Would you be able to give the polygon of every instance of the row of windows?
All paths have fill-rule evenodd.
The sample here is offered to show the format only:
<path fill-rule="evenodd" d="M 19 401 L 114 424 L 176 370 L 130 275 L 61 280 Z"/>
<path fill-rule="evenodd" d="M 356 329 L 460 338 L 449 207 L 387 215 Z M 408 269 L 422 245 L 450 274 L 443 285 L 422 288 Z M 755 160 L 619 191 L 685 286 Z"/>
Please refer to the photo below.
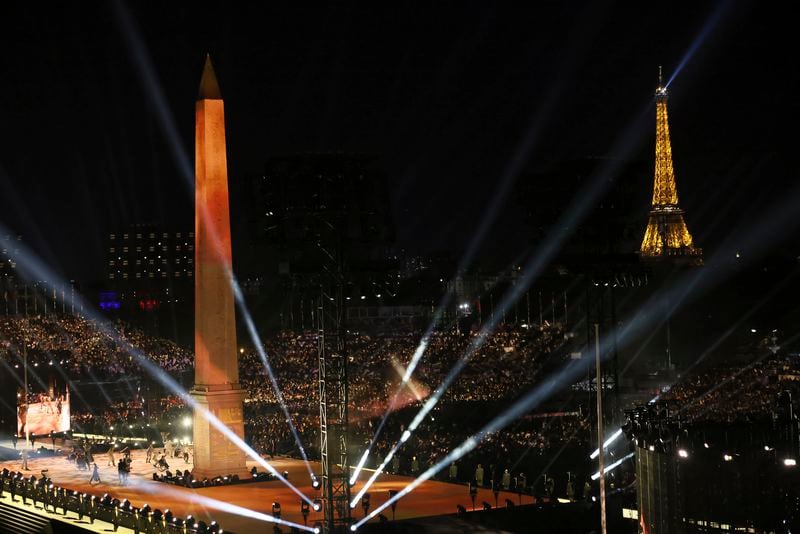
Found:
<path fill-rule="evenodd" d="M 139 272 L 135 273 L 135 279 L 148 278 L 157 278 L 156 273 L 152 272 Z M 130 279 L 129 273 L 109 273 L 109 279 L 113 280 L 116 279 Z M 174 272 L 173 275 L 176 278 L 185 277 L 190 279 L 193 275 L 192 271 L 188 271 L 184 273 L 178 272 Z M 166 278 L 170 275 L 165 271 L 161 271 L 159 277 L 162 278 Z"/>
<path fill-rule="evenodd" d="M 126 240 L 130 238 L 131 233 L 122 233 L 122 239 Z M 147 234 L 148 238 L 152 239 L 156 238 L 156 232 L 151 232 Z M 144 234 L 142 233 L 138 232 L 134 234 L 136 239 L 142 239 Z M 166 239 L 170 237 L 170 233 L 164 232 L 160 234 L 162 238 Z M 111 240 L 116 240 L 118 234 L 112 233 L 108 235 Z M 183 238 L 183 232 L 176 232 L 175 235 L 176 238 Z M 189 232 L 185 235 L 190 238 L 194 238 L 194 232 Z"/>
<path fill-rule="evenodd" d="M 193 251 L 195 246 L 186 244 L 182 246 L 180 245 L 175 245 L 175 251 L 180 251 L 184 249 L 188 251 Z M 166 245 L 161 245 L 160 250 L 165 252 L 169 250 L 169 247 Z M 123 246 L 121 250 L 125 253 L 129 252 L 129 246 Z M 142 252 L 144 247 L 140 246 L 136 246 L 135 249 L 136 252 Z M 109 253 L 116 253 L 116 247 L 109 247 Z M 149 246 L 148 249 L 149 252 L 155 252 L 155 246 Z"/>
<path fill-rule="evenodd" d="M 161 265 L 168 265 L 168 258 L 162 258 L 160 262 Z M 109 260 L 108 265 L 113 267 L 113 266 L 117 265 L 117 260 Z M 121 261 L 121 266 L 128 266 L 130 261 L 126 259 Z M 193 264 L 193 258 L 184 258 L 186 264 Z M 175 258 L 173 263 L 177 265 L 181 265 L 181 258 Z M 155 259 L 147 259 L 147 264 L 151 265 L 155 265 Z M 135 259 L 135 265 L 142 265 L 143 261 L 140 259 Z"/>

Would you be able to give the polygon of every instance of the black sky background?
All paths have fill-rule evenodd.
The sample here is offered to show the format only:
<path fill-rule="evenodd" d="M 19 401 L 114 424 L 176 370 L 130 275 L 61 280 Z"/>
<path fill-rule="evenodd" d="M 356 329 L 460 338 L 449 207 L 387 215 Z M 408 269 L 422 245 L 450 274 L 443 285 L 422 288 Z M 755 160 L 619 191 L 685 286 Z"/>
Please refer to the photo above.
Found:
<path fill-rule="evenodd" d="M 268 156 L 307 152 L 345 151 L 378 155 L 385 169 L 401 247 L 424 253 L 464 250 L 510 164 L 524 146 L 520 176 L 568 159 L 617 155 L 612 149 L 636 116 L 648 112 L 625 146 L 628 157 L 651 161 L 654 124 L 652 97 L 659 63 L 669 77 L 715 12 L 720 19 L 671 85 L 670 118 L 679 194 L 696 241 L 709 250 L 735 230 L 763 217 L 799 177 L 788 161 L 796 142 L 798 70 L 791 18 L 774 7 L 755 2 L 636 3 L 632 2 L 564 3 L 311 4 L 158 2 L 67 2 L 50 4 L 4 3 L 0 8 L 0 200 L 0 222 L 16 232 L 66 278 L 95 279 L 102 274 L 103 240 L 108 231 L 129 223 L 152 222 L 180 229 L 193 226 L 193 196 L 164 132 L 155 101 L 134 58 L 121 21 L 129 15 L 136 27 L 186 154 L 193 161 L 194 102 L 204 54 L 211 53 L 226 103 L 229 165 L 234 223 L 245 215 L 244 183 L 261 173 Z M 515 218 L 516 200 L 509 194 L 482 253 L 510 257 L 528 237 Z M 785 236 L 773 236 L 776 250 L 786 251 Z M 527 147 L 523 141 L 535 125 L 539 133 Z M 647 175 L 640 186 L 650 191 L 652 176 Z M 787 247 L 795 255 L 796 240 Z"/>

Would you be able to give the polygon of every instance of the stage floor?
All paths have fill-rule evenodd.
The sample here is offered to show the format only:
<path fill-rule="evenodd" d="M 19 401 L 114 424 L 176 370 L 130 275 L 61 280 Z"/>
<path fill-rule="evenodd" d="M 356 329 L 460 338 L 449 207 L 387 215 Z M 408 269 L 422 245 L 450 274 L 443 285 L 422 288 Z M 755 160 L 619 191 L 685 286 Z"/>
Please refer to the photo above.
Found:
<path fill-rule="evenodd" d="M 126 486 L 119 484 L 116 466 L 107 466 L 108 459 L 104 454 L 96 456 L 102 482 L 93 486 L 89 484 L 90 472 L 78 470 L 62 456 L 29 459 L 29 473 L 39 476 L 45 468 L 56 485 L 100 495 L 107 493 L 120 499 L 127 498 L 135 506 L 149 505 L 162 510 L 170 509 L 176 516 L 185 517 L 190 514 L 207 522 L 215 519 L 224 530 L 241 534 L 263 531 L 266 525 L 263 520 L 246 516 L 246 509 L 271 515 L 273 501 L 281 504 L 283 519 L 303 524 L 299 497 L 281 482 L 258 482 L 211 488 L 191 489 L 152 481 L 153 467 L 145 461 L 145 451 L 134 451 L 131 476 Z M 466 485 L 427 481 L 397 503 L 396 518 L 400 519 L 456 513 L 458 503 L 471 510 L 471 502 Z M 291 482 L 305 495 L 312 499 L 319 497 L 319 491 L 312 488 L 304 462 L 296 459 L 277 457 L 269 462 L 280 472 L 288 471 Z M 407 477 L 382 474 L 369 490 L 373 510 L 389 498 L 388 489 L 401 490 L 414 479 Z M 483 501 L 494 504 L 494 495 L 490 489 L 483 488 L 478 491 L 476 509 L 480 509 Z M 502 508 L 507 497 L 519 505 L 520 499 L 515 492 L 501 492 L 498 502 Z M 176 458 L 169 460 L 171 471 L 190 467 L 181 459 Z M 0 462 L 0 469 L 20 470 L 21 465 L 19 461 Z M 322 517 L 312 509 L 307 521 L 309 526 Z M 363 518 L 363 510 L 360 506 L 353 510 L 355 519 Z M 530 504 L 534 500 L 529 496 L 521 496 L 521 503 Z M 372 472 L 366 470 L 360 477 L 362 484 Z M 312 461 L 311 468 L 318 474 L 321 466 Z M 224 510 L 226 503 L 244 510 Z M 382 513 L 391 519 L 391 508 Z M 248 462 L 248 468 L 256 466 L 256 462 Z M 355 484 L 354 493 L 360 489 L 361 484 Z"/>

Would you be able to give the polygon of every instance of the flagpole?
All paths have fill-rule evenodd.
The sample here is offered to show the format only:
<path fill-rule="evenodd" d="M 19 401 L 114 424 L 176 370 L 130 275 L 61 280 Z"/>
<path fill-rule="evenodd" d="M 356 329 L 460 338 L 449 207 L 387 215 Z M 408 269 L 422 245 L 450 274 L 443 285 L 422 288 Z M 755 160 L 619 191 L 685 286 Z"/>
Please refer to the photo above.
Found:
<path fill-rule="evenodd" d="M 601 516 L 601 534 L 607 534 L 606 511 L 606 502 L 605 481 L 604 472 L 605 468 L 604 451 L 604 430 L 602 396 L 602 378 L 600 352 L 599 331 L 599 324 L 595 323 L 596 369 L 596 388 L 597 410 L 597 421 L 599 460 L 599 476 L 600 494 Z"/>

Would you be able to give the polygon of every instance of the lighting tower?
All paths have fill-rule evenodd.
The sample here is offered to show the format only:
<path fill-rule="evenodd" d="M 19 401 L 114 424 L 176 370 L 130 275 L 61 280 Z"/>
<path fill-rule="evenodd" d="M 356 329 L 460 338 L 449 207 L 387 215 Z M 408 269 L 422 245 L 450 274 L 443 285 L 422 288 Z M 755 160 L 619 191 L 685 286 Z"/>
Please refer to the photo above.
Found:
<path fill-rule="evenodd" d="M 343 270 L 341 254 L 341 247 L 337 246 L 337 251 L 327 255 L 331 261 L 325 266 L 326 274 L 321 278 L 319 303 L 317 311 L 319 404 L 320 410 L 320 447 L 322 470 L 323 533 L 348 532 L 351 524 L 348 445 L 348 360 L 346 346 L 344 321 L 345 313 L 343 295 Z"/>
<path fill-rule="evenodd" d="M 678 204 L 678 196 L 672 158 L 667 109 L 668 92 L 663 83 L 661 70 L 659 66 L 659 83 L 655 93 L 656 103 L 656 124 L 655 169 L 652 204 L 647 227 L 640 249 L 641 258 L 649 259 L 689 260 L 689 263 L 702 264 L 702 249 L 695 247 L 683 217 L 683 211 Z"/>

